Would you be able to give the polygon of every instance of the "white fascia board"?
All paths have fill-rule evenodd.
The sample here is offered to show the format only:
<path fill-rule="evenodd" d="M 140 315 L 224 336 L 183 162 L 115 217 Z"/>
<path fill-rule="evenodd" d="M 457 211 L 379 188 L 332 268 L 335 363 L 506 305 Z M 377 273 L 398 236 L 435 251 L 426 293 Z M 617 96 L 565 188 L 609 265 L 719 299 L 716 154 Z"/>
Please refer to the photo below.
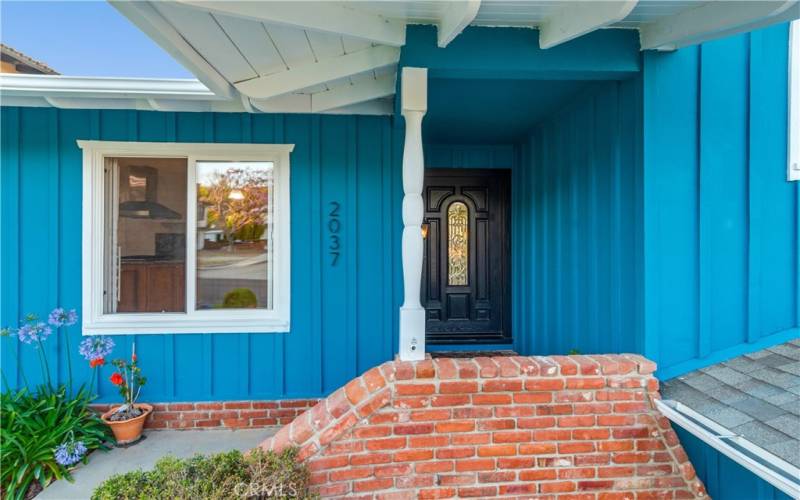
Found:
<path fill-rule="evenodd" d="M 70 97 L 71 96 L 108 98 L 109 97 L 125 97 L 148 98 L 168 97 L 172 99 L 220 99 L 201 82 L 194 79 L 161 79 L 98 77 L 76 77 L 57 75 L 0 74 L 0 91 L 5 95 L 41 95 Z"/>
<path fill-rule="evenodd" d="M 480 8 L 481 0 L 461 0 L 448 2 L 441 19 L 438 24 L 438 36 L 437 44 L 439 48 L 444 48 L 464 30 L 475 18 Z"/>
<path fill-rule="evenodd" d="M 671 50 L 767 26 L 772 24 L 797 18 L 800 14 L 800 3 L 796 0 L 754 0 L 737 2 L 709 2 L 698 7 L 685 10 L 652 23 L 643 25 L 640 29 L 641 50 L 653 49 Z"/>
<path fill-rule="evenodd" d="M 789 88 L 788 133 L 788 155 L 787 176 L 790 181 L 800 180 L 800 21 L 794 20 L 790 26 L 789 69 Z"/>
<path fill-rule="evenodd" d="M 235 92 L 230 83 L 190 45 L 170 23 L 147 1 L 108 0 L 110 4 L 126 17 L 167 52 L 196 76 L 216 95 L 223 98 L 235 98 Z"/>
<path fill-rule="evenodd" d="M 235 112 L 246 111 L 240 100 L 221 99 L 197 80 L 87 77 L 69 77 L 58 75 L 36 75 L 0 74 L 0 104 L 7 106 L 42 107 L 54 107 L 62 109 L 122 109 L 199 112 L 204 111 Z"/>
<path fill-rule="evenodd" d="M 333 3 L 293 1 L 277 2 L 177 0 L 177 3 L 209 12 L 290 27 L 310 30 L 357 38 L 379 44 L 399 47 L 405 45 L 405 21 L 387 18 L 352 7 Z"/>
<path fill-rule="evenodd" d="M 296 67 L 292 69 L 266 76 L 262 76 L 234 84 L 236 89 L 243 94 L 255 99 L 267 99 L 356 74 L 397 64 L 400 56 L 400 49 L 395 47 L 377 46 L 353 53 L 326 59 Z"/>
<path fill-rule="evenodd" d="M 626 18 L 637 4 L 639 0 L 617 0 L 613 1 L 595 0 L 594 1 L 570 2 L 564 7 L 558 10 L 550 17 L 545 19 L 539 26 L 539 45 L 541 49 L 547 49 L 579 37 L 590 32 L 610 25 Z"/>
<path fill-rule="evenodd" d="M 793 498 L 800 498 L 800 469 L 765 450 L 677 401 L 655 399 L 654 403 L 659 411 L 670 420 L 700 439 L 710 446 L 787 494 Z"/>
<path fill-rule="evenodd" d="M 312 94 L 311 99 L 311 106 L 312 112 L 322 112 L 389 96 L 395 94 L 395 83 L 396 75 L 392 74 L 373 79 L 358 82 L 351 85 L 340 86 L 327 91 Z"/>
<path fill-rule="evenodd" d="M 0 92 L 0 105 L 3 106 L 30 107 L 53 107 L 43 96 L 8 96 Z"/>

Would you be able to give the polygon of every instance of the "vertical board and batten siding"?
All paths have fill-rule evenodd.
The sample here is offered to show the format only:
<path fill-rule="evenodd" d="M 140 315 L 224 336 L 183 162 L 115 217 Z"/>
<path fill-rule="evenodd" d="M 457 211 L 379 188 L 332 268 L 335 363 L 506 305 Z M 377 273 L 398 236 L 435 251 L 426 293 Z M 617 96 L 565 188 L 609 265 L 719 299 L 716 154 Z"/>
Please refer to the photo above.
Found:
<path fill-rule="evenodd" d="M 0 325 L 13 325 L 28 311 L 44 316 L 54 305 L 80 309 L 81 279 L 81 229 L 82 155 L 75 142 L 79 139 L 130 141 L 295 143 L 291 157 L 292 261 L 292 302 L 291 333 L 285 334 L 142 335 L 113 337 L 117 345 L 114 356 L 127 356 L 134 340 L 148 381 L 143 398 L 152 401 L 250 399 L 324 396 L 358 374 L 393 356 L 398 293 L 401 285 L 393 263 L 398 261 L 400 166 L 396 161 L 396 130 L 388 117 L 171 113 L 112 110 L 67 110 L 3 107 L 2 114 L 1 234 L 2 238 L 2 288 Z M 2 369 L 10 384 L 23 385 L 17 365 L 18 354 L 30 384 L 41 380 L 34 348 L 4 337 L 2 347 Z M 90 371 L 76 350 L 81 338 L 78 326 L 70 329 L 71 349 L 67 349 L 63 332 L 52 336 L 44 343 L 61 381 L 66 379 L 68 354 L 80 381 L 86 380 Z M 330 202 L 339 202 L 343 251 L 338 266 L 332 266 L 328 250 Z M 101 370 L 100 400 L 113 400 L 115 393 L 106 380 L 112 368 Z"/>
<path fill-rule="evenodd" d="M 798 255 L 798 184 L 786 181 L 788 25 L 781 25 L 668 53 L 647 51 L 644 56 L 644 137 L 645 355 L 657 361 L 661 378 L 669 378 L 736 355 L 798 336 Z"/>
<path fill-rule="evenodd" d="M 531 194 L 526 198 L 523 212 L 530 221 L 525 239 L 528 252 L 524 257 L 531 262 L 530 295 L 524 298 L 529 322 L 525 351 L 540 354 L 564 354 L 574 349 L 583 353 L 612 352 L 635 352 L 640 349 L 641 329 L 641 275 L 642 253 L 640 120 L 641 84 L 638 79 L 594 84 L 573 99 L 570 104 L 539 124 L 523 148 L 523 160 L 529 168 L 520 181 Z"/>

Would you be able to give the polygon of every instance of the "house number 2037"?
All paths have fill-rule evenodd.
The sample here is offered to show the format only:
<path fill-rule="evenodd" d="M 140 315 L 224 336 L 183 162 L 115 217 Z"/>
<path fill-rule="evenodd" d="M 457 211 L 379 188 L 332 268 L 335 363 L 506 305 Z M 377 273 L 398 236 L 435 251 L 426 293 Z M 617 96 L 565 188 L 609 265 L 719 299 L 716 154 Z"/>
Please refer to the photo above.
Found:
<path fill-rule="evenodd" d="M 341 253 L 341 241 L 340 234 L 342 227 L 340 216 L 341 203 L 332 200 L 329 204 L 330 210 L 328 214 L 328 220 L 327 225 L 329 240 L 329 244 L 328 248 L 330 257 L 331 267 L 337 267 Z"/>

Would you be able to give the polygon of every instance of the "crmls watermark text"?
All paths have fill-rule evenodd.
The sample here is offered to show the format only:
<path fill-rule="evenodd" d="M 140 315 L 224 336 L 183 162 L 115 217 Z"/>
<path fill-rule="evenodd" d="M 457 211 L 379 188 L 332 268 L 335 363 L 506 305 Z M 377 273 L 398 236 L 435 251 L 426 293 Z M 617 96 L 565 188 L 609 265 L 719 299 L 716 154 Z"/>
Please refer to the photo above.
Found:
<path fill-rule="evenodd" d="M 274 481 L 261 482 L 255 481 L 253 482 L 247 482 L 237 483 L 234 489 L 234 493 L 237 498 L 295 498 L 300 498 L 298 490 L 293 484 L 285 484 Z"/>

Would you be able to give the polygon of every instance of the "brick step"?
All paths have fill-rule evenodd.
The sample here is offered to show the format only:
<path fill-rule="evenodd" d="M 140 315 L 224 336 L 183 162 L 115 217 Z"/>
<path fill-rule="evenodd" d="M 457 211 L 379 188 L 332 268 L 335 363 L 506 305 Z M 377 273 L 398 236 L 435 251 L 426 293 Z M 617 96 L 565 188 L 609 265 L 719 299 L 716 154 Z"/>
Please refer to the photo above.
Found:
<path fill-rule="evenodd" d="M 276 451 L 294 445 L 312 470 L 313 491 L 323 497 L 422 498 L 520 496 L 541 495 L 554 498 L 703 498 L 706 493 L 667 419 L 655 409 L 652 400 L 659 397 L 654 363 L 638 355 L 545 356 L 541 357 L 504 356 L 465 358 L 435 358 L 417 362 L 390 361 L 370 370 L 333 393 L 260 445 Z"/>

